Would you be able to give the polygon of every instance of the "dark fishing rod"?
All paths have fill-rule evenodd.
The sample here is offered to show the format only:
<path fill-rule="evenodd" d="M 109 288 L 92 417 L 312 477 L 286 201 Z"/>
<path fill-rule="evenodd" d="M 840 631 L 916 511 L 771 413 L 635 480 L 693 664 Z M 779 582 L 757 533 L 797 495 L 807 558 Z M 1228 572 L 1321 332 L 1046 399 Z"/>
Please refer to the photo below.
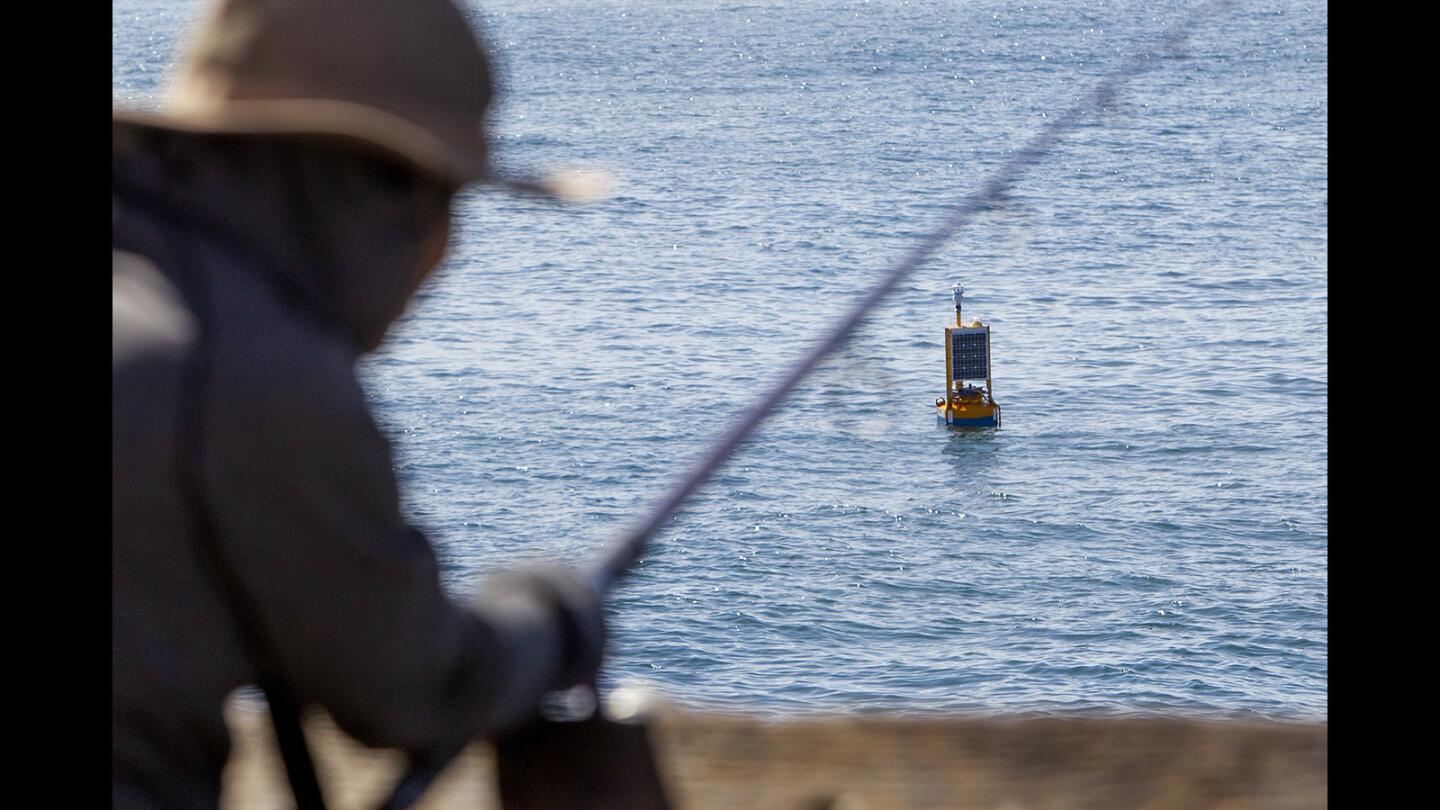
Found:
<path fill-rule="evenodd" d="M 587 574 L 588 582 L 603 599 L 642 556 L 650 539 L 739 447 L 813 370 L 851 337 L 868 315 L 906 278 L 976 215 L 999 207 L 1004 202 L 1007 189 L 1030 167 L 1044 157 L 1064 134 L 1077 127 L 1087 114 L 1111 105 L 1123 84 L 1158 63 L 1163 57 L 1183 57 L 1185 43 L 1202 21 L 1230 6 L 1234 0 L 1212 0 L 1201 5 L 1161 37 L 1154 47 L 1136 54 L 1063 113 L 1044 124 L 1039 133 L 985 180 L 979 189 L 962 199 L 943 223 L 919 241 L 884 275 L 827 335 L 808 351 L 759 401 L 740 416 L 640 523 L 611 545 Z M 428 785 L 459 751 L 449 756 L 430 757 L 414 765 L 383 806 L 386 810 L 403 810 L 422 795 Z"/>

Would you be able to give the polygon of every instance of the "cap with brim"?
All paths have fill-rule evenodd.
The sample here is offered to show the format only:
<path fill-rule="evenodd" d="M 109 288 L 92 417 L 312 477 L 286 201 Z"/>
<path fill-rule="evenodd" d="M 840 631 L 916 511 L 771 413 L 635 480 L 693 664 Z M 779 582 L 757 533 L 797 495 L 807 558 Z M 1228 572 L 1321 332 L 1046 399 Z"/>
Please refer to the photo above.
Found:
<path fill-rule="evenodd" d="M 461 13 L 449 0 L 218 0 L 196 33 L 159 110 L 114 110 L 113 121 L 118 133 L 127 127 L 148 127 L 189 133 L 313 137 L 348 141 L 383 152 L 455 187 L 481 181 L 535 194 L 575 198 L 573 179 L 502 177 L 491 170 L 485 124 L 493 90 L 488 54 Z"/>

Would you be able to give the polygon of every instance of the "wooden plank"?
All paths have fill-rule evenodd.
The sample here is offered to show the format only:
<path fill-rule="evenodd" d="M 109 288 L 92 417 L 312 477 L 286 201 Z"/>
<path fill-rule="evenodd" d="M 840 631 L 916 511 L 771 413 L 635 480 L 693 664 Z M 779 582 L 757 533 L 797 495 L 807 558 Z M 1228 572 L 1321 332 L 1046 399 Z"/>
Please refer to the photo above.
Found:
<path fill-rule="evenodd" d="M 1252 721 L 1226 722 L 1171 718 L 932 717 L 906 718 L 866 715 L 782 720 L 666 710 L 651 720 L 651 733 L 663 780 L 677 810 L 910 810 L 920 808 L 1015 810 L 1198 808 L 1298 810 L 1327 807 L 1328 725 Z M 371 810 L 386 794 L 405 764 L 399 753 L 364 749 L 321 716 L 306 723 L 330 806 Z M 292 807 L 266 714 L 258 707 L 233 705 L 227 713 L 236 745 L 225 775 L 222 808 Z M 420 806 L 429 810 L 499 810 L 491 746 L 478 741 L 443 775 Z"/>

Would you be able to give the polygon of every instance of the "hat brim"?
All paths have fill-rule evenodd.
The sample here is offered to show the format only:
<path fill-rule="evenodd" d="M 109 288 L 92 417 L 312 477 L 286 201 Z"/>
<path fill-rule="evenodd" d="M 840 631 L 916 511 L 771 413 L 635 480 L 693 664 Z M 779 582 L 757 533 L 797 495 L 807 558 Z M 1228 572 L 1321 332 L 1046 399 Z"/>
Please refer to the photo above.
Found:
<path fill-rule="evenodd" d="M 114 109 L 111 120 L 116 127 L 142 127 L 197 134 L 279 136 L 342 140 L 381 151 L 436 178 L 457 186 L 489 180 L 509 184 L 493 175 L 483 152 L 463 152 L 445 143 L 430 132 L 407 119 L 370 107 L 337 100 L 284 99 L 257 101 L 229 100 L 215 104 L 191 103 L 172 104 L 156 112 Z"/>
<path fill-rule="evenodd" d="M 571 202 L 594 200 L 598 195 L 558 175 L 531 178 L 500 175 L 493 171 L 483 151 L 466 152 L 455 149 L 424 128 L 404 118 L 367 106 L 335 100 L 286 99 L 257 101 L 226 100 L 215 104 L 191 103 L 170 104 L 158 111 L 112 109 L 112 123 L 116 128 L 135 127 L 198 134 L 276 136 L 337 140 L 376 150 L 456 188 L 475 182 L 495 186 L 515 193 Z M 591 179 L 579 185 L 608 188 L 608 179 Z"/>

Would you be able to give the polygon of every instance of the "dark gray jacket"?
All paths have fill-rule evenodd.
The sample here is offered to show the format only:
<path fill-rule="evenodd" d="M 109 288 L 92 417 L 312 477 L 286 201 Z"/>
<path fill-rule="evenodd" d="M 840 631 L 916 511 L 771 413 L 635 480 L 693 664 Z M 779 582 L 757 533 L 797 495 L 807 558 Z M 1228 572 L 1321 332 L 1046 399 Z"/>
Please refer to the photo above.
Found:
<path fill-rule="evenodd" d="M 229 745 L 221 707 L 230 692 L 271 672 L 301 700 L 325 707 L 343 728 L 367 744 L 419 751 L 504 728 L 523 719 L 568 664 L 566 627 L 576 609 L 598 621 L 598 609 L 559 575 L 542 585 L 519 578 L 494 587 L 473 608 L 453 603 L 440 589 L 432 547 L 399 513 L 390 450 L 370 415 L 354 373 L 355 362 L 402 310 L 412 289 L 405 244 L 350 210 L 323 221 L 301 210 L 318 203 L 302 193 L 345 195 L 345 189 L 304 192 L 305 182 L 260 189 L 222 160 L 159 158 L 141 136 L 117 134 L 114 182 L 113 343 L 112 744 L 115 806 L 214 806 Z"/>

